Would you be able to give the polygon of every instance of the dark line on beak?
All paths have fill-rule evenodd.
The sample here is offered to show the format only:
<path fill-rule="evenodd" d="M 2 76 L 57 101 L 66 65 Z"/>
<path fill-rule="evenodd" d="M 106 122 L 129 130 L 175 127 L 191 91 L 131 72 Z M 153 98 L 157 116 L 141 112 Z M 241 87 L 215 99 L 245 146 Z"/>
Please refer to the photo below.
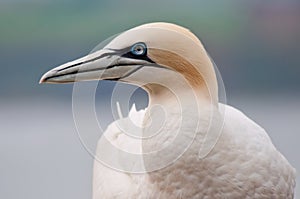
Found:
<path fill-rule="evenodd" d="M 109 57 L 117 54 L 115 52 L 111 53 L 111 52 L 109 53 L 105 53 L 101 55 L 90 60 L 83 61 L 78 63 L 74 64 L 71 65 L 66 67 L 59 70 L 56 70 L 59 72 L 63 70 L 68 69 L 72 67 L 73 67 L 84 64 L 94 61 L 95 61 L 102 58 L 107 56 Z"/>
<path fill-rule="evenodd" d="M 92 70 L 78 70 L 65 74 L 54 75 L 46 78 L 45 81 L 49 79 L 63 76 L 67 75 L 78 74 L 88 72 L 99 71 L 108 69 L 120 66 L 132 65 L 134 64 L 117 64 L 115 65 L 111 65 L 106 67 L 100 68 L 96 68 Z M 131 75 L 140 69 L 144 67 L 153 67 L 160 68 L 168 70 L 173 70 L 171 69 L 160 65 L 153 63 L 155 64 L 140 65 L 136 68 L 135 68 L 128 72 L 124 75 L 118 78 L 112 78 L 102 79 L 105 80 L 117 81 L 119 80 L 127 77 Z M 68 81 L 71 82 L 73 81 Z"/>
<path fill-rule="evenodd" d="M 118 79 L 121 79 L 125 78 L 131 75 L 143 67 L 145 65 L 142 65 L 138 66 L 139 67 L 133 69 L 123 76 Z"/>
<path fill-rule="evenodd" d="M 110 57 L 114 55 L 115 55 L 132 59 L 143 60 L 144 60 L 150 63 L 151 64 L 147 66 L 160 68 L 169 69 L 168 68 L 161 66 L 157 64 L 149 58 L 146 54 L 142 56 L 135 56 L 130 53 L 130 49 L 129 47 L 122 49 L 112 49 L 108 48 L 106 49 L 114 52 L 110 52 L 104 53 L 96 57 L 89 60 L 84 61 L 70 65 L 64 68 L 57 70 L 57 72 L 60 72 L 64 70 L 69 69 L 73 67 L 92 62 L 105 57 Z M 101 68 L 97 68 L 90 70 L 82 70 L 78 69 L 72 72 L 70 72 L 66 74 L 60 74 L 54 75 L 45 79 L 46 80 L 67 75 L 72 75 L 87 72 L 99 71 L 112 68 L 119 66 L 133 65 L 135 64 L 113 64 L 106 67 Z M 128 77 L 129 76 L 144 66 L 145 65 L 142 65 L 138 67 L 129 72 L 125 75 L 119 78 L 113 79 L 110 80 L 117 80 Z"/>
<path fill-rule="evenodd" d="M 109 69 L 120 66 L 127 66 L 125 65 L 130 66 L 135 64 L 112 64 L 114 65 L 110 65 L 106 67 L 101 68 L 97 68 L 88 70 L 79 70 L 77 69 L 76 71 L 70 72 L 66 74 L 60 74 L 51 76 L 46 78 L 45 80 L 47 80 L 53 78 L 59 77 L 67 75 L 80 74 L 80 73 L 89 72 L 100 71 L 104 70 Z M 61 70 L 56 71 L 59 72 L 65 69 L 61 69 Z"/>
<path fill-rule="evenodd" d="M 121 79 L 123 79 L 130 76 L 131 75 L 136 72 L 140 69 L 144 67 L 153 67 L 160 68 L 168 70 L 172 70 L 170 69 L 157 64 L 150 64 L 148 65 L 141 65 L 138 67 L 134 69 L 133 69 L 123 76 L 118 78 L 106 79 L 107 80 L 117 81 Z"/>
<path fill-rule="evenodd" d="M 73 64 L 64 68 L 57 70 L 59 72 L 63 70 L 64 70 L 77 66 L 91 62 L 92 62 L 105 57 L 110 57 L 114 55 L 116 55 L 128 58 L 134 59 L 138 59 L 147 61 L 151 63 L 156 63 L 150 59 L 146 54 L 142 56 L 135 56 L 130 53 L 130 47 L 126 47 L 128 48 L 120 49 L 115 49 L 107 48 L 107 50 L 110 50 L 114 52 L 110 52 L 104 53 L 103 54 L 92 59 L 88 60 Z"/>

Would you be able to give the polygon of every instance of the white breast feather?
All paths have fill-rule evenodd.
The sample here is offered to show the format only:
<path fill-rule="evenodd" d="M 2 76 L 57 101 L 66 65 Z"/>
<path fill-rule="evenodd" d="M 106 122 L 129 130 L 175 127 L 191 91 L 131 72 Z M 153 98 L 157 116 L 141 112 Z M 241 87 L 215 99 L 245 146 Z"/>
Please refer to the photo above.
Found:
<path fill-rule="evenodd" d="M 275 148 L 266 132 L 258 125 L 235 108 L 225 105 L 219 104 L 226 107 L 226 112 L 224 129 L 218 142 L 211 153 L 204 160 L 199 160 L 197 154 L 199 150 L 191 148 L 173 165 L 157 172 L 153 172 L 150 179 L 148 174 L 132 174 L 120 172 L 107 167 L 96 161 L 95 160 L 94 167 L 93 199 L 112 198 L 196 198 L 204 198 L 208 199 L 217 198 L 240 199 L 240 198 L 257 199 L 292 199 L 295 182 L 295 171 L 284 157 Z M 140 152 L 142 143 L 127 136 L 118 129 L 115 121 L 107 128 L 103 136 L 107 137 L 113 144 L 125 150 L 133 152 Z M 128 117 L 141 124 L 145 111 L 143 110 L 137 112 L 133 106 Z M 98 150 L 105 150 L 98 144 Z M 168 184 L 167 188 L 163 185 Z"/>

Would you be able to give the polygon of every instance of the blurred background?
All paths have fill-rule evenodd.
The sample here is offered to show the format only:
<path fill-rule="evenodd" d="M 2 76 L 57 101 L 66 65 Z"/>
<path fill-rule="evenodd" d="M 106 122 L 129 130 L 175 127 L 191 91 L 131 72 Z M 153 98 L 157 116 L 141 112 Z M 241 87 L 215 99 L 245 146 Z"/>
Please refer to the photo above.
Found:
<path fill-rule="evenodd" d="M 228 104 L 235 106 L 266 129 L 278 149 L 284 154 L 294 167 L 300 170 L 299 144 L 300 96 L 300 0 L 269 0 L 263 1 L 229 0 L 220 2 L 193 0 L 185 1 L 175 0 L 153 1 L 140 0 L 116 1 L 102 0 L 94 1 L 72 0 L 0 0 L 0 182 L 0 198 L 10 199 L 61 198 L 70 198 L 74 199 L 91 198 L 93 158 L 86 152 L 77 135 L 72 114 L 72 85 L 38 85 L 39 79 L 44 72 L 58 65 L 89 53 L 99 42 L 115 34 L 144 23 L 158 21 L 172 22 L 189 28 L 201 39 L 220 70 L 225 85 Z M 104 129 L 113 119 L 109 112 L 111 92 L 114 86 L 114 82 L 101 82 L 96 95 L 97 107 Z M 136 101 L 139 108 L 146 107 L 146 94 L 139 89 L 132 101 Z"/>

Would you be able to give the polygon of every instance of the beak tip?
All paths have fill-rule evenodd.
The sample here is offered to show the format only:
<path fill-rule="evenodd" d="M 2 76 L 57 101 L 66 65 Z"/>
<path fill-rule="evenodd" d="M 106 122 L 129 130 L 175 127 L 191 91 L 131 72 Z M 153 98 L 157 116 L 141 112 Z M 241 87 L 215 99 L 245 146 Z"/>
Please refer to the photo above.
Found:
<path fill-rule="evenodd" d="M 43 84 L 45 81 L 42 79 L 40 79 L 39 82 L 39 84 Z"/>
<path fill-rule="evenodd" d="M 46 74 L 48 73 L 44 74 L 41 78 L 40 77 L 39 84 L 47 83 L 47 78 Z"/>
<path fill-rule="evenodd" d="M 39 84 L 41 84 L 45 82 L 45 80 L 44 76 L 42 76 L 39 81 Z"/>
<path fill-rule="evenodd" d="M 40 79 L 39 82 L 39 84 L 50 83 L 53 76 L 54 77 L 56 74 L 56 70 L 51 70 L 49 71 L 44 74 L 43 75 Z"/>

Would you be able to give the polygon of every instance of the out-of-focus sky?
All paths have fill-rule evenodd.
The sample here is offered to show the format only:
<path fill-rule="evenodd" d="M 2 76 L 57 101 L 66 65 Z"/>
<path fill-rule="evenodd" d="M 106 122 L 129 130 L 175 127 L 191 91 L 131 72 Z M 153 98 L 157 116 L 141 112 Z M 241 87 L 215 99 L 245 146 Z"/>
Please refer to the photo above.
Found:
<path fill-rule="evenodd" d="M 170 0 L 160 1 L 138 1 L 134 0 L 126 1 L 84 1 L 80 0 L 74 1 L 47 1 L 22 0 L 6 1 L 1 0 L 0 5 L 0 57 L 1 72 L 0 85 L 1 92 L 0 96 L 5 98 L 37 95 L 48 95 L 50 91 L 63 96 L 70 86 L 47 86 L 42 87 L 37 84 L 38 80 L 42 73 L 53 67 L 86 54 L 101 41 L 114 34 L 119 33 L 140 24 L 156 21 L 165 21 L 180 24 L 190 29 L 201 38 L 207 49 L 222 73 L 227 89 L 233 92 L 295 92 L 300 84 L 299 74 L 300 70 L 299 63 L 300 43 L 300 1 L 257 1 L 238 1 L 232 0 L 220 2 L 200 1 L 193 0 L 189 1 Z"/>
<path fill-rule="evenodd" d="M 187 27 L 200 38 L 219 69 L 224 82 L 229 103 L 240 109 L 265 128 L 276 145 L 296 168 L 300 170 L 299 146 L 300 92 L 300 0 L 269 0 L 263 1 L 229 0 L 220 2 L 192 0 L 187 1 L 177 0 L 152 1 L 140 0 L 100 0 L 96 1 L 70 0 L 0 0 L 0 175 L 0 198 L 12 199 L 21 198 L 91 198 L 92 159 L 82 147 L 77 137 L 72 115 L 72 85 L 39 85 L 38 81 L 43 73 L 56 66 L 87 54 L 99 43 L 110 36 L 144 23 L 160 21 L 171 22 Z M 102 113 L 104 127 L 112 120 L 107 105 L 109 101 L 114 83 L 110 82 L 101 82 L 101 87 L 97 93 L 98 112 Z M 146 103 L 140 100 L 138 106 L 143 107 Z M 138 92 L 141 96 L 145 97 L 145 93 Z"/>

